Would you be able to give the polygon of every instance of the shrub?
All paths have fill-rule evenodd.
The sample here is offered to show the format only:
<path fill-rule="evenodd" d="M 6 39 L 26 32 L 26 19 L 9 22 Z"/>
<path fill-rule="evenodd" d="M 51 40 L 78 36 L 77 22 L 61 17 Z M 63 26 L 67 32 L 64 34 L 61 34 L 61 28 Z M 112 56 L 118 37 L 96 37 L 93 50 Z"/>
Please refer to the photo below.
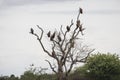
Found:
<path fill-rule="evenodd" d="M 111 53 L 105 54 L 97 53 L 99 54 L 95 54 L 89 57 L 85 65 L 86 69 L 87 67 L 88 72 L 89 73 L 87 73 L 90 78 L 97 80 L 119 80 L 120 74 L 120 61 L 118 55 L 114 54 L 109 54 Z"/>

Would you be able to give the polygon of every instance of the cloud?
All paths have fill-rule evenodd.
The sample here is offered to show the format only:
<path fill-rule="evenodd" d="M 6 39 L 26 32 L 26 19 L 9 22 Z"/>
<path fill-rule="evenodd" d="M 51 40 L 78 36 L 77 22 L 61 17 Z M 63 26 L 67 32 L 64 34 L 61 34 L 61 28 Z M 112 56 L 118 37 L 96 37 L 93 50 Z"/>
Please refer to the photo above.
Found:
<path fill-rule="evenodd" d="M 61 2 L 65 1 L 63 2 L 68 1 L 81 1 L 79 0 L 0 0 L 0 5 L 5 6 L 3 7 L 8 6 L 17 6 L 28 5 L 33 4 L 31 5 L 35 5 L 38 4 L 36 5 L 43 4 L 54 2 Z"/>
<path fill-rule="evenodd" d="M 105 14 L 103 15 L 108 14 L 106 15 L 111 14 L 117 14 L 115 15 L 119 14 L 118 15 L 120 14 L 120 9 L 116 10 L 113 9 L 109 10 L 89 10 L 84 13 L 95 15 L 94 14 L 102 15 Z"/>
<path fill-rule="evenodd" d="M 56 4 L 60 4 L 63 3 L 61 4 L 68 2 L 77 2 L 82 0 L 0 0 L 0 11 L 2 12 L 12 8 L 24 7 L 28 6 L 26 7 L 35 6 L 39 6 L 50 5 L 48 4 L 52 5 Z M 62 7 L 61 5 L 60 7 Z M 75 4 L 74 3 L 74 5 L 75 5 Z M 59 7 L 59 9 L 60 9 L 60 8 Z M 65 11 L 65 13 L 66 13 L 66 12 Z"/>

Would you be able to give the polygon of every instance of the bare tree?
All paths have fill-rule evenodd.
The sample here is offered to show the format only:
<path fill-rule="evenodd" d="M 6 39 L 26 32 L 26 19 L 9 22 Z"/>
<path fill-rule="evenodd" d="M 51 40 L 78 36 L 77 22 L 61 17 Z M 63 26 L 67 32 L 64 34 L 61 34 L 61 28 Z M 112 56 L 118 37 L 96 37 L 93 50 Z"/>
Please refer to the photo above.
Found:
<path fill-rule="evenodd" d="M 49 63 L 50 67 L 55 74 L 57 74 L 58 80 L 68 80 L 68 76 L 72 69 L 74 64 L 76 64 L 82 62 L 86 62 L 86 60 L 90 53 L 94 51 L 94 49 L 89 49 L 88 46 L 84 45 L 83 47 L 80 43 L 81 41 L 80 36 L 83 36 L 84 35 L 83 32 L 85 29 L 85 27 L 84 29 L 79 18 L 80 15 L 83 14 L 83 11 L 80 7 L 76 22 L 75 26 L 72 19 L 71 22 L 71 24 L 67 26 L 66 25 L 66 29 L 62 29 L 64 28 L 61 26 L 59 31 L 54 31 L 53 33 L 50 31 L 48 31 L 47 35 L 49 40 L 52 44 L 51 50 L 49 51 L 45 48 L 44 43 L 42 41 L 43 36 L 44 32 L 44 30 L 40 27 L 37 25 L 37 26 L 41 31 L 41 35 L 36 34 L 32 28 L 31 29 L 30 33 L 35 36 L 37 37 L 37 39 L 39 42 L 44 52 L 46 53 L 57 62 L 56 63 L 55 65 L 51 65 L 53 64 L 49 61 L 47 60 L 45 60 Z"/>

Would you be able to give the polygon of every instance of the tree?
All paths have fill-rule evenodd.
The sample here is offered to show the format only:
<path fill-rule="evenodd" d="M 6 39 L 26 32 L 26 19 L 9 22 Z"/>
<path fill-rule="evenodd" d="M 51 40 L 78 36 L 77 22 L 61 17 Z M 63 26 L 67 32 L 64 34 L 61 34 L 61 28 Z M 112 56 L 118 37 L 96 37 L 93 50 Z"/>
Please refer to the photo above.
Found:
<path fill-rule="evenodd" d="M 9 75 L 11 76 L 0 76 L 0 80 L 19 80 L 19 77 L 17 77 L 13 74 Z"/>
<path fill-rule="evenodd" d="M 85 66 L 88 71 L 88 76 L 92 78 L 92 79 L 99 80 L 119 80 L 120 78 L 120 61 L 118 55 L 114 54 L 109 54 L 111 53 L 106 54 L 98 53 L 99 54 L 95 54 L 88 58 L 87 63 L 86 62 Z"/>
<path fill-rule="evenodd" d="M 8 80 L 9 78 L 9 76 L 0 76 L 0 80 Z"/>
<path fill-rule="evenodd" d="M 22 74 L 20 80 L 36 80 L 37 78 L 37 76 L 33 73 L 30 71 L 25 71 L 23 75 Z"/>
<path fill-rule="evenodd" d="M 13 74 L 12 73 L 8 80 L 18 80 L 20 79 Z"/>
<path fill-rule="evenodd" d="M 40 80 L 42 79 L 40 78 L 45 79 L 43 78 L 50 76 L 48 75 L 44 72 L 48 69 L 47 68 L 37 67 L 34 66 L 34 64 L 31 64 L 26 70 L 23 75 L 22 74 L 20 80 Z M 48 78 L 46 78 L 46 79 L 47 79 Z"/>
<path fill-rule="evenodd" d="M 72 19 L 71 22 L 71 24 L 66 26 L 66 28 L 64 31 L 62 26 L 61 26 L 59 31 L 54 31 L 53 34 L 50 30 L 47 34 L 48 38 L 52 44 L 51 50 L 50 51 L 46 49 L 43 42 L 42 43 L 42 39 L 44 32 L 44 30 L 40 27 L 37 25 L 37 27 L 41 30 L 41 34 L 40 36 L 36 33 L 35 33 L 33 28 L 32 27 L 30 33 L 35 36 L 37 37 L 37 39 L 39 42 L 44 52 L 46 53 L 57 62 L 56 63 L 55 65 L 52 65 L 50 61 L 46 60 L 49 63 L 50 67 L 55 74 L 57 75 L 58 79 L 59 80 L 67 80 L 68 78 L 68 76 L 72 69 L 74 64 L 76 64 L 80 62 L 85 62 L 90 53 L 93 52 L 94 49 L 89 49 L 88 46 L 84 45 L 83 47 L 80 43 L 81 39 L 79 37 L 84 35 L 83 32 L 85 29 L 82 25 L 80 19 L 79 21 L 79 16 L 84 13 L 83 12 L 81 8 L 80 7 L 76 22 L 75 26 Z M 76 27 L 73 27 L 74 26 Z"/>

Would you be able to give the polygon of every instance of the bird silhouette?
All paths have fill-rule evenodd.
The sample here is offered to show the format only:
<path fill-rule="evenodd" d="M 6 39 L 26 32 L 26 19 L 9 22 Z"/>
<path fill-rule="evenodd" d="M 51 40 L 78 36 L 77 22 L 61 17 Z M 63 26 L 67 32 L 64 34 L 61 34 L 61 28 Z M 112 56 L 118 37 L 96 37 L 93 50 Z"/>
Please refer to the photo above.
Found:
<path fill-rule="evenodd" d="M 52 42 L 55 37 L 55 31 L 52 36 L 51 35 L 50 39 Z"/>
<path fill-rule="evenodd" d="M 47 34 L 47 35 L 49 38 L 51 34 L 50 30 Z"/>
<path fill-rule="evenodd" d="M 34 64 L 29 65 L 32 66 L 34 66 Z"/>
<path fill-rule="evenodd" d="M 83 13 L 83 9 L 81 7 L 79 10 L 82 15 Z"/>
<path fill-rule="evenodd" d="M 31 35 L 32 34 L 34 34 L 34 31 L 32 27 L 30 30 Z"/>
<path fill-rule="evenodd" d="M 66 28 L 68 32 L 70 31 L 70 27 L 68 25 Z"/>
<path fill-rule="evenodd" d="M 52 55 L 52 57 L 55 57 L 55 52 L 53 50 Z"/>

